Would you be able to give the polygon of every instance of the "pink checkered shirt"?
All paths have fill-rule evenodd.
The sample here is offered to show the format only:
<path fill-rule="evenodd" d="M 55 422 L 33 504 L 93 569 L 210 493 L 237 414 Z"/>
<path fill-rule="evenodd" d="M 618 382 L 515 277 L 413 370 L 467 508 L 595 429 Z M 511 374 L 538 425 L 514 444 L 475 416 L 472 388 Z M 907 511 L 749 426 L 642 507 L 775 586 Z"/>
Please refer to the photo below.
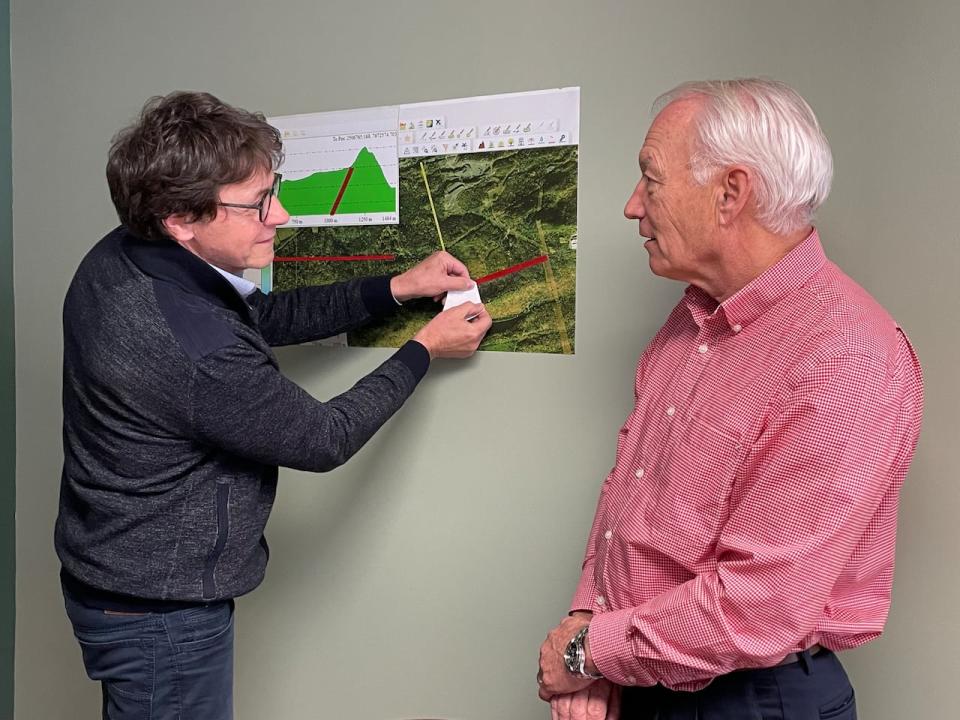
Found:
<path fill-rule="evenodd" d="M 722 304 L 692 285 L 640 358 L 636 375 L 636 406 L 619 433 L 615 466 L 603 484 L 572 609 L 594 612 L 588 636 L 592 658 L 603 675 L 620 685 L 661 685 L 692 691 L 737 668 L 774 666 L 788 654 L 818 643 L 833 650 L 849 649 L 878 637 L 890 606 L 898 496 L 916 445 L 922 415 L 922 378 L 918 361 L 904 333 L 874 299 L 826 259 L 816 231 L 786 256 Z"/>

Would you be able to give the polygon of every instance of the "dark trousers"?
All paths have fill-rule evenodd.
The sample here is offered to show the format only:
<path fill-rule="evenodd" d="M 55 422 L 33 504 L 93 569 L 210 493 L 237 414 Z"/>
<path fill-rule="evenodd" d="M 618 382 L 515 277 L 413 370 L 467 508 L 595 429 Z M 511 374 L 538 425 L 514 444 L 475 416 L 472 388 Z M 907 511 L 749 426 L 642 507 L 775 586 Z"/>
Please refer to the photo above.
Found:
<path fill-rule="evenodd" d="M 857 720 L 854 693 L 844 669 L 834 653 L 823 650 L 811 657 L 808 652 L 802 653 L 798 662 L 767 669 L 737 671 L 715 679 L 708 687 L 696 692 L 671 691 L 659 686 L 648 688 L 624 688 L 621 720 Z"/>
<path fill-rule="evenodd" d="M 120 614 L 88 606 L 65 590 L 65 607 L 81 649 L 86 672 L 91 679 L 101 683 L 103 720 L 230 720 L 233 716 L 232 702 L 234 629 L 232 600 L 174 611 L 131 614 Z"/>

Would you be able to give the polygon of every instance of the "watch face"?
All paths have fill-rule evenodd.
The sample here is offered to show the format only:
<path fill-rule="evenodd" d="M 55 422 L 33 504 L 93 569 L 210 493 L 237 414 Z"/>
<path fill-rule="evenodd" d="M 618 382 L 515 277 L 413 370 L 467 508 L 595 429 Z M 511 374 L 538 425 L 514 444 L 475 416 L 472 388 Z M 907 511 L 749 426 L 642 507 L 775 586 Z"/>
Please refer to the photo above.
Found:
<path fill-rule="evenodd" d="M 578 674 L 578 656 L 576 638 L 573 638 L 568 644 L 564 652 L 564 660 L 567 671 L 573 674 Z"/>

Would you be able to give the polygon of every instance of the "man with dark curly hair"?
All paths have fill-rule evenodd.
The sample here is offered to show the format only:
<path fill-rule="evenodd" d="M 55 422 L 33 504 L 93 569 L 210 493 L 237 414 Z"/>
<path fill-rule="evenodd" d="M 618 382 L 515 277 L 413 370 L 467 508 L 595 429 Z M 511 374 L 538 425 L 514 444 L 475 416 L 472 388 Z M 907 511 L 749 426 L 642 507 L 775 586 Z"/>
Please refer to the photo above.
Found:
<path fill-rule="evenodd" d="M 64 463 L 55 539 L 66 606 L 90 678 L 102 682 L 103 718 L 231 718 L 232 710 L 234 598 L 253 590 L 263 579 L 269 551 L 263 533 L 275 496 L 278 466 L 325 472 L 347 461 L 398 410 L 424 376 L 432 358 L 471 356 L 491 324 L 483 305 L 468 303 L 439 314 L 391 357 L 348 390 L 326 402 L 316 400 L 282 374 L 271 348 L 335 335 L 387 315 L 407 300 L 470 287 L 467 268 L 448 253 L 438 253 L 400 274 L 264 295 L 242 275 L 244 268 L 263 268 L 273 261 L 275 230 L 290 219 L 277 197 L 282 149 L 279 135 L 260 114 L 234 108 L 206 93 L 179 92 L 150 100 L 137 121 L 117 135 L 109 153 L 107 179 L 121 225 L 98 242 L 79 265 L 64 303 Z"/>

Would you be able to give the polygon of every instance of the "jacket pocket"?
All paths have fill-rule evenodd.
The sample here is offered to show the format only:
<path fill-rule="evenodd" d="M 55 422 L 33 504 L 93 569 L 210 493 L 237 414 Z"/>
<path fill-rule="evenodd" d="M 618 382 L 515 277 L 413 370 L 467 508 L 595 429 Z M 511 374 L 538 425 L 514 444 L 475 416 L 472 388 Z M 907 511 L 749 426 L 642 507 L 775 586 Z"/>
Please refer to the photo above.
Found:
<path fill-rule="evenodd" d="M 217 565 L 226 545 L 229 533 L 229 504 L 231 488 L 231 483 L 230 479 L 217 480 L 215 497 L 217 524 L 217 535 L 214 547 L 205 564 L 202 581 L 203 589 L 203 599 L 207 600 L 216 598 L 217 594 L 215 578 L 215 573 Z"/>

